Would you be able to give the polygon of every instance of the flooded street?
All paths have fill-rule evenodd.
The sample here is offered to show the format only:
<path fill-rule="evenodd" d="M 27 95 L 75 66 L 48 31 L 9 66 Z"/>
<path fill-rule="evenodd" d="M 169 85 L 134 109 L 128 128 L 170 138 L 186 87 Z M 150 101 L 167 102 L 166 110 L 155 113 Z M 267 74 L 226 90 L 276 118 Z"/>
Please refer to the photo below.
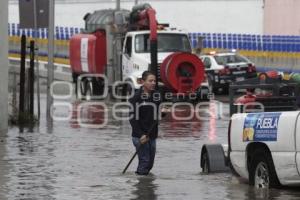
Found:
<path fill-rule="evenodd" d="M 207 112 L 200 113 L 201 119 L 195 117 L 191 120 L 176 120 L 170 115 L 161 120 L 159 137 L 157 141 L 157 151 L 155 163 L 152 174 L 146 177 L 141 177 L 134 174 L 137 164 L 136 158 L 124 176 L 121 172 L 124 168 L 134 153 L 134 148 L 131 141 L 131 128 L 128 121 L 116 120 L 112 115 L 113 102 L 105 103 L 107 111 L 107 124 L 101 128 L 90 126 L 82 127 L 84 122 L 78 123 L 78 115 L 85 116 L 84 123 L 94 125 L 104 123 L 104 109 L 98 108 L 97 112 L 87 113 L 85 109 L 79 114 L 77 102 L 72 104 L 72 111 L 57 108 L 56 118 L 53 122 L 53 126 L 46 121 L 44 110 L 46 102 L 46 97 L 42 95 L 42 116 L 39 129 L 35 128 L 32 132 L 25 128 L 22 134 L 18 127 L 11 127 L 7 137 L 1 138 L 0 143 L 0 200 L 34 200 L 43 199 L 72 200 L 113 199 L 220 199 L 299 199 L 300 193 L 295 189 L 286 189 L 263 191 L 255 190 L 246 183 L 229 173 L 206 175 L 201 174 L 200 164 L 200 152 L 203 143 L 227 143 L 228 109 L 228 104 L 224 104 L 223 109 L 225 113 L 222 117 L 208 113 L 216 108 L 212 102 L 206 108 Z M 188 115 L 189 111 L 183 108 L 176 110 L 176 115 L 181 117 Z M 70 113 L 70 119 L 61 120 Z"/>

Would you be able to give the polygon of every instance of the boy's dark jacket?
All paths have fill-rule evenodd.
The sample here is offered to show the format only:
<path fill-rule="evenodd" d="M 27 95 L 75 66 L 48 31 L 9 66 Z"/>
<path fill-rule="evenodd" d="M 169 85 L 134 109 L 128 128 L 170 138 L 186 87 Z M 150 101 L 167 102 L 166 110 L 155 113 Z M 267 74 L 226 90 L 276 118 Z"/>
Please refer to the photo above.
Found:
<path fill-rule="evenodd" d="M 140 138 L 141 136 L 145 134 L 149 134 L 148 136 L 152 139 L 156 139 L 158 134 L 158 121 L 156 115 L 157 117 L 157 107 L 158 109 L 160 102 L 161 104 L 161 97 L 157 95 L 154 96 L 155 92 L 156 94 L 159 93 L 155 91 L 148 95 L 143 94 L 143 91 L 142 86 L 129 101 L 130 103 L 133 107 L 133 112 L 130 113 L 131 119 L 130 118 L 130 123 L 132 127 L 132 137 L 136 137 Z"/>

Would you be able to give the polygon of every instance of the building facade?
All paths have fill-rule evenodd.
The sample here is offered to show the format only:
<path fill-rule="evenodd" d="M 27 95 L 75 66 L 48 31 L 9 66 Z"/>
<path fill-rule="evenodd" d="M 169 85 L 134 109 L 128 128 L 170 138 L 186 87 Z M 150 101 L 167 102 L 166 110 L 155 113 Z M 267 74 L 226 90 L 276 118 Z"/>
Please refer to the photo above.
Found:
<path fill-rule="evenodd" d="M 264 9 L 264 26 L 263 24 L 264 30 L 264 34 L 269 35 L 300 35 L 300 23 L 299 25 L 300 17 L 300 11 L 299 13 L 300 5 L 300 1 L 298 0 L 265 0 Z"/>

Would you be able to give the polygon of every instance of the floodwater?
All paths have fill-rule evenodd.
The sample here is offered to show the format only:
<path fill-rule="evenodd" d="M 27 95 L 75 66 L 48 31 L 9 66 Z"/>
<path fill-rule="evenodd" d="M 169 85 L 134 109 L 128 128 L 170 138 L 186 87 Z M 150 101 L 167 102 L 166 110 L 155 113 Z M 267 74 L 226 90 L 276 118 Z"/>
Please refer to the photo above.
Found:
<path fill-rule="evenodd" d="M 245 182 L 237 178 L 230 173 L 223 173 L 208 175 L 201 174 L 200 164 L 200 154 L 202 143 L 226 143 L 227 139 L 228 111 L 228 104 L 225 103 L 222 107 L 225 114 L 219 115 L 214 112 L 217 108 L 213 102 L 203 106 L 202 113 L 187 120 L 174 119 L 180 117 L 187 117 L 191 112 L 185 107 L 176 108 L 175 116 L 169 115 L 161 121 L 159 137 L 157 141 L 157 153 L 155 165 L 150 176 L 144 177 L 136 176 L 134 172 L 137 165 L 137 159 L 132 163 L 125 175 L 121 173 L 135 151 L 130 138 L 131 129 L 127 120 L 122 121 L 112 114 L 114 103 L 110 102 L 101 104 L 93 102 L 83 104 L 79 102 L 71 103 L 61 102 L 55 105 L 53 124 L 47 122 L 44 111 L 46 99 L 42 96 L 42 116 L 39 128 L 31 130 L 25 128 L 21 134 L 19 127 L 11 127 L 7 136 L 0 139 L 0 200 L 49 200 L 53 199 L 64 200 L 123 199 L 179 199 L 233 199 L 237 200 L 244 199 L 299 199 L 300 193 L 295 189 L 286 189 L 261 191 L 253 189 Z M 125 115 L 119 113 L 119 117 Z"/>

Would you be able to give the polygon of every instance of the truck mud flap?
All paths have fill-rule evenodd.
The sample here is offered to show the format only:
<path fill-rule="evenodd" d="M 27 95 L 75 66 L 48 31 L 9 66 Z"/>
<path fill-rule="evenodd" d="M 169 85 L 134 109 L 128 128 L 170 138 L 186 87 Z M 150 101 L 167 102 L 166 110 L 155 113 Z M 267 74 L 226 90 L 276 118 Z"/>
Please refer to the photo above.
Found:
<path fill-rule="evenodd" d="M 202 147 L 200 161 L 200 167 L 202 168 L 202 172 L 205 173 L 224 172 L 229 172 L 230 170 L 229 166 L 227 166 L 227 159 L 222 145 L 220 144 L 204 144 Z"/>

